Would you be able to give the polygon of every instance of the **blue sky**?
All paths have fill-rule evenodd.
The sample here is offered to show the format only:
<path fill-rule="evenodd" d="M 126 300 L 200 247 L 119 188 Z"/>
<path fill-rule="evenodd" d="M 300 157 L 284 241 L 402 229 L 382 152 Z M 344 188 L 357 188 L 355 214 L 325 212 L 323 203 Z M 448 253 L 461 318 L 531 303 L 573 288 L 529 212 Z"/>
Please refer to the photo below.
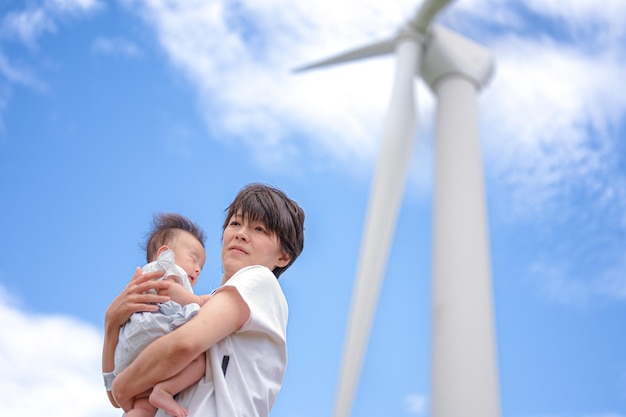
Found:
<path fill-rule="evenodd" d="M 307 214 L 305 252 L 280 280 L 290 303 L 289 364 L 284 386 L 273 411 L 273 417 L 315 417 L 331 414 L 364 217 L 393 70 L 393 59 L 385 57 L 294 75 L 291 68 L 391 35 L 419 4 L 411 1 L 186 1 L 10 0 L 0 3 L 0 228 L 0 324 L 0 415 L 119 416 L 107 402 L 100 376 L 101 325 L 105 308 L 144 261 L 139 245 L 155 211 L 178 211 L 198 221 L 208 233 L 207 263 L 196 290 L 209 293 L 220 281 L 219 246 L 223 211 L 242 185 L 255 181 L 277 185 L 302 204 Z M 492 50 L 496 63 L 495 77 L 480 95 L 481 128 L 488 200 L 502 417 L 626 417 L 626 216 L 626 89 L 623 80 L 626 63 L 626 4 L 618 0 L 594 2 L 458 0 L 437 21 Z M 434 99 L 422 83 L 418 84 L 420 127 L 389 262 L 352 415 L 429 416 L 430 293 L 433 144 L 432 134 Z"/>

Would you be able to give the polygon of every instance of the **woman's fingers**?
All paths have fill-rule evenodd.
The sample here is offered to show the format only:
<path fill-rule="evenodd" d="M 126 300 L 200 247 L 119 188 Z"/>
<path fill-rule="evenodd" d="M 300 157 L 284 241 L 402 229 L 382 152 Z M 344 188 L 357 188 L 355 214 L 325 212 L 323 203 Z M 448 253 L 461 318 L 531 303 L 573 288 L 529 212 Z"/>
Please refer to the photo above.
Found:
<path fill-rule="evenodd" d="M 158 295 L 158 291 L 169 288 L 169 282 L 157 279 L 163 276 L 164 271 L 157 271 L 146 273 L 142 272 L 141 268 L 137 268 L 133 277 L 123 293 L 120 300 L 122 304 L 125 304 L 125 311 L 131 314 L 140 311 L 155 311 L 159 308 L 153 304 L 157 303 L 169 301 L 169 297 Z"/>
<path fill-rule="evenodd" d="M 142 293 L 147 291 L 153 289 L 157 290 L 162 288 L 166 288 L 163 280 L 156 280 L 164 275 L 164 271 L 156 271 L 143 274 L 140 268 L 138 269 L 127 287 L 128 293 Z"/>
<path fill-rule="evenodd" d="M 161 296 L 156 293 L 158 290 L 168 288 L 169 283 L 163 280 L 155 280 L 165 274 L 162 270 L 143 274 L 141 268 L 136 268 L 135 272 L 129 283 L 119 295 L 111 303 L 105 314 L 105 319 L 110 322 L 120 326 L 129 319 L 131 314 L 142 311 L 155 311 L 159 309 L 154 303 L 169 301 L 169 297 Z"/>
<path fill-rule="evenodd" d="M 140 304 L 157 303 L 169 301 L 170 298 L 168 296 L 164 296 L 153 293 L 134 293 L 128 295 L 127 299 L 127 303 L 132 305 L 133 304 Z"/>

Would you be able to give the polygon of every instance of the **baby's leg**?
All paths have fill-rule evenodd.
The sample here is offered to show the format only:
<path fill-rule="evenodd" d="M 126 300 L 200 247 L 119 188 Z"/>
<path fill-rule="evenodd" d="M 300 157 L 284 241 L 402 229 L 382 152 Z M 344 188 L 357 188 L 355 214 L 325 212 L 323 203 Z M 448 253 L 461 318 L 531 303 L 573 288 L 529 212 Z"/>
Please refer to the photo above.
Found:
<path fill-rule="evenodd" d="M 136 398 L 133 405 L 133 409 L 132 409 L 125 414 L 125 417 L 154 417 L 158 408 L 150 404 L 148 396 L 143 396 L 145 397 Z"/>
<path fill-rule="evenodd" d="M 199 381 L 205 375 L 205 354 L 201 354 L 196 358 L 185 368 L 181 372 L 169 379 L 158 383 L 153 389 L 149 399 L 152 405 L 163 410 L 174 417 L 187 417 L 188 411 L 180 406 L 174 399 L 173 396 Z"/>

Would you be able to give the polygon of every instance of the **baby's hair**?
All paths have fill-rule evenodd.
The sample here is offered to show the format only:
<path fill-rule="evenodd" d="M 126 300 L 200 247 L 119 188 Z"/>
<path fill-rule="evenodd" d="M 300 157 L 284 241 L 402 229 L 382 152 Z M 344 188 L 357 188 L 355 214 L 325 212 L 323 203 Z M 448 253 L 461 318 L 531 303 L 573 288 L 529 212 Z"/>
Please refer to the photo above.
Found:
<path fill-rule="evenodd" d="M 240 212 L 249 222 L 262 221 L 270 232 L 276 233 L 281 243 L 281 249 L 291 257 L 290 261 L 285 267 L 277 267 L 272 271 L 277 278 L 293 263 L 303 250 L 304 240 L 303 236 L 305 215 L 303 210 L 296 202 L 292 200 L 280 189 L 263 184 L 254 183 L 246 186 L 239 192 L 232 203 L 226 210 L 226 216 L 223 226 L 223 231 L 227 227 L 232 216 Z"/>
<path fill-rule="evenodd" d="M 153 217 L 152 229 L 146 234 L 146 238 L 144 246 L 146 253 L 146 258 L 147 262 L 151 262 L 155 260 L 159 248 L 164 245 L 170 245 L 171 243 L 181 231 L 185 231 L 191 234 L 200 242 L 203 247 L 205 246 L 205 233 L 201 227 L 183 215 L 176 213 L 156 213 Z"/>

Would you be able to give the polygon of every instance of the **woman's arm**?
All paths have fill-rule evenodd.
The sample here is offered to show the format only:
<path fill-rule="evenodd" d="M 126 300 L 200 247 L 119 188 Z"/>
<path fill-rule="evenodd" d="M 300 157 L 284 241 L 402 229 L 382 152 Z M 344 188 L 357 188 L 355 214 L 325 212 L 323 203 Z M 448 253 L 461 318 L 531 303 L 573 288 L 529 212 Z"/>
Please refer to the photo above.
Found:
<path fill-rule="evenodd" d="M 163 336 L 149 345 L 124 371 L 117 376 L 113 383 L 112 394 L 117 403 L 127 412 L 132 403 L 133 397 L 160 382 L 176 374 L 186 367 L 192 360 L 218 342 L 243 326 L 250 316 L 250 309 L 235 287 L 226 286 L 221 288 L 202 306 L 200 310 L 190 321 L 173 332 Z"/>
<path fill-rule="evenodd" d="M 164 274 L 163 271 L 159 271 L 143 275 L 141 268 L 137 268 L 131 280 L 124 290 L 116 297 L 107 309 L 105 314 L 104 331 L 104 339 L 102 357 L 102 369 L 103 373 L 109 373 L 114 371 L 114 355 L 118 340 L 120 328 L 130 317 L 133 313 L 141 311 L 156 311 L 159 307 L 153 303 L 169 301 L 169 297 L 157 295 L 145 292 L 151 289 L 159 290 L 166 289 L 170 284 L 163 281 L 155 281 L 154 279 Z M 109 391 L 106 391 L 112 404 L 117 407 L 120 407 L 114 400 Z"/>

